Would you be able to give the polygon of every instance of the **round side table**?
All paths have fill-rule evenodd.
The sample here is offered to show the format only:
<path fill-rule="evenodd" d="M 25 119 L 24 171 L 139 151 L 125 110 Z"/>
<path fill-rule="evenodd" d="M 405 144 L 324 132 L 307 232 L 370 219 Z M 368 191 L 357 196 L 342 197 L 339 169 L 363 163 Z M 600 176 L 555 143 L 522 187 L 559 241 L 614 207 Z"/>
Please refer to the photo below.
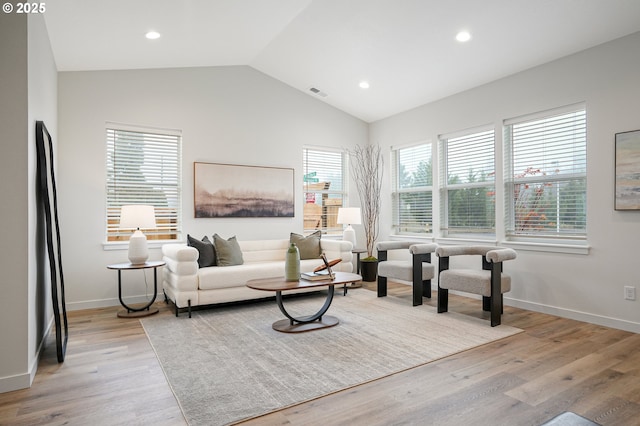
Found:
<path fill-rule="evenodd" d="M 121 305 L 126 309 L 118 312 L 117 316 L 123 318 L 136 318 L 148 316 L 155 314 L 159 312 L 158 308 L 152 306 L 157 296 L 157 268 L 165 265 L 165 261 L 149 261 L 142 264 L 123 263 L 108 265 L 107 268 L 119 271 L 118 272 L 118 294 Z M 123 270 L 139 270 L 142 269 L 153 269 L 154 275 L 154 286 L 153 297 L 145 306 L 137 307 L 128 306 L 122 299 L 122 285 L 121 274 Z"/>

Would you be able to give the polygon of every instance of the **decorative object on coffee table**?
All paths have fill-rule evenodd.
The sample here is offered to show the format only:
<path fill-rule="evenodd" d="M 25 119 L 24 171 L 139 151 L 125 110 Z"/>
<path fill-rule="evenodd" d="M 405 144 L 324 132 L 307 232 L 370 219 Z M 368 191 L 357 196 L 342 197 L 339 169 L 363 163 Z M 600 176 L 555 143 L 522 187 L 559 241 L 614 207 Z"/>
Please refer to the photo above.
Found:
<path fill-rule="evenodd" d="M 287 251 L 285 261 L 285 281 L 296 281 L 300 279 L 300 255 L 298 249 L 294 243 L 290 243 L 290 245 Z"/>

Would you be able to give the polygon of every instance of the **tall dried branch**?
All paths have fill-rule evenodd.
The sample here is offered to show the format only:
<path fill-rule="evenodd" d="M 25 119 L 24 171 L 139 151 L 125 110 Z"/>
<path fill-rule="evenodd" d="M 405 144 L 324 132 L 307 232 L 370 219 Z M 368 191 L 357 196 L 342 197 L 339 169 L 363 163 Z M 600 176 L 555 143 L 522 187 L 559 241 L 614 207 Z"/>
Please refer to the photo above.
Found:
<path fill-rule="evenodd" d="M 369 145 L 362 147 L 357 145 L 353 151 L 350 151 L 351 161 L 350 161 L 352 173 L 357 187 L 360 200 L 363 224 L 365 234 L 367 254 L 370 258 L 373 254 L 373 248 L 379 232 L 379 219 L 383 169 L 384 161 L 382 155 L 381 148 L 376 145 Z"/>

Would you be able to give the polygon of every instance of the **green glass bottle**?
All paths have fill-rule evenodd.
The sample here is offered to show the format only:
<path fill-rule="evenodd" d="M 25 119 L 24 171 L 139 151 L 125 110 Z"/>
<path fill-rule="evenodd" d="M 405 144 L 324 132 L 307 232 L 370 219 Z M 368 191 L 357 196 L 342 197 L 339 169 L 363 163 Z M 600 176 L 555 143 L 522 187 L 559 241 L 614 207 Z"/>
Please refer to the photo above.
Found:
<path fill-rule="evenodd" d="M 300 260 L 299 251 L 297 247 L 294 243 L 291 243 L 287 251 L 285 261 L 285 281 L 298 281 L 300 278 Z"/>

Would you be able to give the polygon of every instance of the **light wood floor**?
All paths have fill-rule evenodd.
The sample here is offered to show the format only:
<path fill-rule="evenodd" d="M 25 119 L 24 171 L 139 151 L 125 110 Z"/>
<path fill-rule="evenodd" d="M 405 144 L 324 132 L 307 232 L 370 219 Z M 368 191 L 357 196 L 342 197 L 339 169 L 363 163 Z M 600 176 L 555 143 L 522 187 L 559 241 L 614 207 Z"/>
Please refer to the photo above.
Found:
<path fill-rule="evenodd" d="M 640 335 L 518 309 L 506 307 L 502 323 L 525 329 L 523 333 L 394 375 L 248 421 L 244 425 L 484 425 L 538 425 L 564 411 L 573 411 L 604 425 L 640 425 Z M 117 318 L 115 308 L 69 312 L 70 335 L 65 363 L 57 364 L 54 344 L 49 344 L 41 361 L 32 388 L 0 395 L 0 425 L 185 425 L 182 414 L 138 320 Z M 479 301 L 451 295 L 449 307 L 453 311 L 484 318 Z M 390 284 L 389 293 L 412 300 L 408 287 Z M 159 315 L 172 315 L 172 311 L 161 302 Z M 374 290 L 374 283 L 365 283 L 366 288 L 351 291 Z M 435 292 L 433 299 L 424 301 L 435 308 Z M 361 356 L 377 356 L 373 353 Z"/>

